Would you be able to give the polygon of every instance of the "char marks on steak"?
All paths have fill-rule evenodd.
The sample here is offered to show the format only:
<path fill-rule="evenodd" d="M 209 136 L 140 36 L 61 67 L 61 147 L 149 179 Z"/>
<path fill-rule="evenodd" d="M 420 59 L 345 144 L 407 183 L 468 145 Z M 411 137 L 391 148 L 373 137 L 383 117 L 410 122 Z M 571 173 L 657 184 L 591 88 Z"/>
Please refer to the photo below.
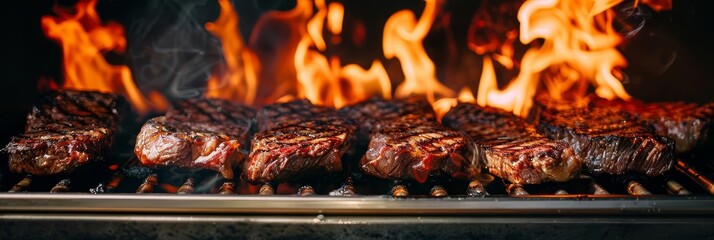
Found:
<path fill-rule="evenodd" d="M 340 109 L 340 113 L 354 120 L 359 123 L 357 135 L 359 142 L 367 143 L 371 135 L 378 127 L 381 122 L 388 122 L 407 115 L 421 116 L 422 120 L 428 120 L 435 121 L 435 115 L 430 104 L 422 99 L 416 97 L 401 99 L 394 99 L 387 101 L 380 97 L 375 96 L 363 102 Z"/>
<path fill-rule="evenodd" d="M 397 99 L 388 101 L 377 98 L 373 98 L 364 102 L 343 109 L 343 114 L 354 116 L 360 124 L 361 137 L 369 140 L 366 153 L 360 160 L 361 169 L 368 174 L 385 179 L 411 179 L 420 182 L 425 182 L 430 175 L 447 174 L 454 178 L 469 179 L 479 173 L 478 162 L 474 158 L 472 146 L 466 137 L 458 132 L 447 129 L 435 121 L 433 110 L 427 102 L 419 98 Z"/>
<path fill-rule="evenodd" d="M 180 102 L 167 111 L 166 115 L 151 119 L 145 123 L 137 137 L 135 149 L 135 154 L 142 164 L 153 166 L 173 166 L 189 168 L 201 168 L 214 170 L 219 172 L 227 179 L 233 179 L 233 169 L 242 162 L 247 154 L 247 145 L 254 123 L 255 111 L 248 107 L 228 101 L 215 99 L 188 99 Z"/>
<path fill-rule="evenodd" d="M 576 108 L 559 111 L 553 110 L 545 110 L 540 112 L 538 129 L 550 138 L 562 140 L 570 144 L 573 149 L 583 160 L 587 169 L 596 173 L 622 174 L 628 172 L 637 172 L 652 176 L 661 175 L 672 167 L 675 156 L 673 139 L 662 136 L 655 136 L 647 128 L 642 126 L 630 115 L 616 109 L 596 108 Z"/>
<path fill-rule="evenodd" d="M 301 99 L 288 102 L 268 105 L 263 107 L 263 109 L 258 113 L 257 120 L 259 124 L 259 130 L 263 131 L 297 124 L 314 117 L 330 117 L 334 116 L 334 109 L 327 107 L 313 105 L 308 99 Z"/>
<path fill-rule="evenodd" d="M 63 90 L 59 90 L 43 95 L 39 102 L 34 105 L 28 116 L 24 133 L 12 139 L 5 149 L 9 154 L 9 167 L 11 171 L 36 175 L 67 174 L 72 172 L 78 167 L 102 159 L 105 151 L 110 147 L 118 119 L 117 108 L 117 99 L 115 95 L 96 92 Z"/>
<path fill-rule="evenodd" d="M 676 151 L 680 153 L 689 151 L 705 142 L 710 131 L 714 117 L 714 103 L 705 104 L 703 105 L 694 103 L 674 102 L 645 103 L 640 101 L 608 100 L 598 98 L 593 101 L 594 107 L 612 108 L 616 108 L 626 112 L 634 116 L 644 125 L 651 127 L 657 135 L 666 136 L 675 140 Z"/>
<path fill-rule="evenodd" d="M 297 100 L 292 102 L 274 104 L 264 107 L 258 114 L 259 124 L 261 131 L 255 134 L 251 143 L 251 153 L 243 168 L 243 176 L 246 181 L 253 183 L 280 182 L 292 180 L 322 172 L 332 173 L 343 171 L 342 156 L 348 151 L 356 128 L 352 122 L 339 115 L 334 109 L 316 106 L 305 100 Z"/>
<path fill-rule="evenodd" d="M 574 178 L 579 172 L 582 165 L 582 161 L 565 142 L 550 139 L 536 132 L 535 127 L 509 112 L 490 107 L 482 107 L 475 104 L 461 103 L 449 111 L 442 120 L 443 124 L 451 128 L 463 131 L 471 137 L 476 146 L 476 153 L 490 173 L 514 183 L 527 184 L 536 184 L 550 181 L 563 182 Z"/>

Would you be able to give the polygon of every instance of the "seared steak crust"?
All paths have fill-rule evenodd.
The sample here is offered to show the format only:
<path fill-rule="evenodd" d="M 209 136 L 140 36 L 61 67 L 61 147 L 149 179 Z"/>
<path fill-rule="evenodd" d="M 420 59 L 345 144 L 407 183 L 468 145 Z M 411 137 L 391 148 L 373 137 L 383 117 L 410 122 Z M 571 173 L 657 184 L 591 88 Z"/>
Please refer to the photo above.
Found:
<path fill-rule="evenodd" d="M 612 100 L 596 99 L 593 105 L 596 107 L 601 107 L 605 108 L 610 107 L 619 109 L 632 115 L 638 119 L 643 125 L 651 127 L 657 135 L 666 136 L 675 140 L 676 151 L 680 153 L 689 151 L 705 142 L 714 120 L 714 103 L 705 104 L 703 105 L 694 103 L 676 102 L 669 102 L 647 103 L 635 101 Z"/>
<path fill-rule="evenodd" d="M 219 172 L 227 179 L 233 179 L 233 169 L 242 162 L 247 154 L 247 143 L 254 124 L 255 111 L 245 106 L 227 101 L 214 99 L 189 99 L 178 103 L 163 116 L 151 119 L 145 123 L 137 137 L 136 145 L 134 151 L 141 163 L 150 166 L 173 166 L 189 168 L 201 168 L 214 170 Z"/>
<path fill-rule="evenodd" d="M 259 125 L 259 130 L 263 131 L 301 123 L 305 120 L 315 117 L 321 117 L 324 115 L 333 116 L 335 110 L 331 108 L 313 105 L 308 99 L 301 99 L 283 103 L 269 104 L 271 105 L 264 106 L 262 110 L 258 112 L 257 118 Z"/>
<path fill-rule="evenodd" d="M 355 120 L 359 125 L 357 136 L 360 142 L 368 142 L 371 135 L 378 127 L 380 123 L 390 121 L 408 115 L 420 116 L 424 120 L 428 120 L 435 121 L 435 115 L 431 106 L 428 102 L 420 98 L 393 99 L 388 101 L 378 97 L 373 97 L 365 101 L 340 109 L 341 114 Z"/>
<path fill-rule="evenodd" d="M 536 132 L 535 127 L 509 112 L 489 107 L 482 107 L 475 104 L 461 103 L 449 111 L 444 117 L 442 121 L 448 127 L 463 131 L 475 141 L 477 157 L 483 161 L 489 172 L 513 183 L 528 184 L 536 184 L 549 181 L 561 182 L 570 180 L 578 174 L 582 164 L 581 160 L 565 142 L 550 139 Z"/>
<path fill-rule="evenodd" d="M 615 109 L 595 108 L 576 108 L 562 111 L 546 110 L 541 112 L 540 117 L 539 130 L 549 137 L 567 142 L 584 161 L 587 168 L 596 173 L 622 174 L 628 172 L 637 172 L 652 176 L 661 175 L 672 167 L 675 157 L 673 140 L 666 137 L 653 135 L 649 129 L 640 125 L 631 115 Z"/>
<path fill-rule="evenodd" d="M 352 122 L 339 115 L 333 109 L 315 106 L 305 99 L 286 103 L 281 103 L 269 105 L 263 108 L 258 117 L 261 131 L 254 136 L 251 143 L 251 153 L 243 168 L 243 176 L 245 180 L 252 183 L 279 182 L 293 180 L 320 172 L 342 172 L 342 157 L 349 148 L 356 128 Z"/>
<path fill-rule="evenodd" d="M 118 98 L 114 95 L 96 92 L 63 90 L 47 93 L 33 107 L 27 118 L 25 132 L 19 136 L 13 138 L 4 150 L 9 153 L 9 166 L 11 171 L 36 175 L 46 175 L 72 172 L 78 167 L 94 161 L 101 160 L 105 151 L 110 147 L 118 118 L 116 106 Z"/>

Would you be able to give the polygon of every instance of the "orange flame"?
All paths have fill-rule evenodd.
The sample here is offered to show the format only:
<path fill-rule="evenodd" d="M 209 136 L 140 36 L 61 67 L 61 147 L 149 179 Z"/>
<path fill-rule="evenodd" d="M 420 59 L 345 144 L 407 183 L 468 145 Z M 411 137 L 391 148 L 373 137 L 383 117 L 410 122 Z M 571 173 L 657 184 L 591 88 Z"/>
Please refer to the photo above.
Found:
<path fill-rule="evenodd" d="M 259 59 L 263 68 L 271 70 L 259 72 L 260 85 L 258 87 L 258 100 L 257 105 L 282 101 L 296 98 L 297 85 L 296 72 L 294 61 L 296 51 L 299 41 L 303 38 L 307 22 L 312 15 L 313 9 L 311 0 L 298 0 L 295 8 L 288 11 L 270 11 L 262 15 L 254 27 L 250 35 L 249 46 L 253 49 L 262 49 L 269 48 L 268 53 L 262 51 Z M 288 31 L 279 31 L 284 29 Z"/>
<path fill-rule="evenodd" d="M 405 97 L 413 94 L 420 95 L 425 95 L 430 102 L 435 103 L 437 96 L 453 96 L 453 91 L 438 81 L 435 74 L 435 66 L 427 54 L 422 44 L 423 40 L 429 31 L 434 20 L 438 4 L 436 0 L 427 0 L 425 8 L 420 18 L 417 20 L 412 11 L 408 10 L 402 10 L 395 13 L 388 19 L 384 27 L 383 44 L 383 49 L 385 57 L 389 59 L 396 57 L 400 62 L 405 78 L 403 82 L 397 87 L 395 95 L 398 97 Z"/>
<path fill-rule="evenodd" d="M 299 43 L 295 53 L 294 64 L 297 72 L 298 88 L 298 97 L 306 98 L 319 105 L 339 107 L 358 102 L 366 99 L 373 95 L 379 94 L 386 98 L 391 98 L 391 84 L 385 69 L 379 61 L 375 60 L 370 68 L 366 70 L 356 64 L 350 64 L 343 66 L 338 56 L 333 56 L 328 59 L 324 54 L 328 47 L 323 37 L 323 26 L 327 20 L 328 28 L 332 34 L 340 34 L 344 12 L 344 8 L 341 3 L 334 2 L 326 6 L 324 0 L 316 0 L 317 13 L 308 21 L 306 31 Z M 304 11 L 312 11 L 312 5 L 298 4 L 295 8 L 302 7 Z"/>
<path fill-rule="evenodd" d="M 128 66 L 109 64 L 102 54 L 107 51 L 124 52 L 126 45 L 123 27 L 117 23 L 111 22 L 103 24 L 95 8 L 97 0 L 82 0 L 75 5 L 73 10 L 55 7 L 56 16 L 42 16 L 41 21 L 43 31 L 47 37 L 56 41 L 61 44 L 63 53 L 63 65 L 64 81 L 62 88 L 66 89 L 83 90 L 120 93 L 127 97 L 138 112 L 145 113 L 151 110 L 158 110 L 165 109 L 168 105 L 167 101 L 159 94 L 150 94 L 149 98 L 145 97 L 135 84 Z"/>
<path fill-rule="evenodd" d="M 641 3 L 647 5 L 653 9 L 653 10 L 658 11 L 671 10 L 672 8 L 672 0 L 635 0 L 634 6 L 638 6 Z"/>
<path fill-rule="evenodd" d="M 343 20 L 344 14 L 344 7 L 342 4 L 335 2 L 328 4 L 328 28 L 333 35 L 339 35 L 342 31 Z"/>
<path fill-rule="evenodd" d="M 612 26 L 614 14 L 610 8 L 621 1 L 615 0 L 587 0 L 583 1 L 567 0 L 533 0 L 524 2 L 517 15 L 520 22 L 520 41 L 525 44 L 533 42 L 538 39 L 544 40 L 540 46 L 534 45 L 524 54 L 519 74 L 503 89 L 498 88 L 491 58 L 485 55 L 477 98 L 477 103 L 502 108 L 523 116 L 527 114 L 532 104 L 532 100 L 541 81 L 549 97 L 559 99 L 576 99 L 586 96 L 587 87 L 584 83 L 590 81 L 595 88 L 595 92 L 598 96 L 609 99 L 618 98 L 627 99 L 631 98 L 613 72 L 626 65 L 626 60 L 615 48 L 622 40 Z"/>
<path fill-rule="evenodd" d="M 220 67 L 216 69 L 209 79 L 207 85 L 206 97 L 209 97 L 233 100 L 248 104 L 252 104 L 256 97 L 256 93 L 258 86 L 257 74 L 259 67 L 259 61 L 255 53 L 248 49 L 238 31 L 238 16 L 233 6 L 229 0 L 217 0 L 221 9 L 218 19 L 214 22 L 210 22 L 205 25 L 206 29 L 221 41 L 224 59 L 226 64 L 225 69 Z"/>

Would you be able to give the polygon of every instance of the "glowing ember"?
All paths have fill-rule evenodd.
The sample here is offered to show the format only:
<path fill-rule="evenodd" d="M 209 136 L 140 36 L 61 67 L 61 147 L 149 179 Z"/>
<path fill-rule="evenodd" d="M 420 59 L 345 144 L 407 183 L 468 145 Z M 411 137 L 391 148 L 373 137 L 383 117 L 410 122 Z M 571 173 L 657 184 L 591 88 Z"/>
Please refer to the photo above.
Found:
<path fill-rule="evenodd" d="M 164 109 L 169 105 L 160 94 L 151 94 L 149 98 L 143 95 L 133 81 L 130 70 L 126 65 L 110 65 L 102 54 L 108 51 L 123 52 L 126 47 L 126 43 L 122 26 L 113 22 L 103 24 L 95 9 L 96 0 L 84 0 L 77 3 L 73 10 L 55 7 L 56 16 L 42 16 L 41 23 L 45 35 L 61 44 L 63 53 L 63 62 L 64 82 L 61 87 L 65 89 L 86 90 L 120 93 L 127 97 L 138 112 L 145 113 L 150 110 L 159 110 Z"/>

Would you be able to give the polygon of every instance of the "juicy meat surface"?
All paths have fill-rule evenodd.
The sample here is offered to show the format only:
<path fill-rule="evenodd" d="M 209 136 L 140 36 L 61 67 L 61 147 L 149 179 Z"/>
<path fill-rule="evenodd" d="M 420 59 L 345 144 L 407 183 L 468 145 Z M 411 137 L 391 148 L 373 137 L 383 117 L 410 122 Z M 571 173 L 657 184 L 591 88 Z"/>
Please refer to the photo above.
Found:
<path fill-rule="evenodd" d="M 408 115 L 381 124 L 378 130 L 371 136 L 367 152 L 362 158 L 360 162 L 363 172 L 384 179 L 409 179 L 424 183 L 430 175 L 447 174 L 456 179 L 470 179 L 479 173 L 479 163 L 475 157 L 471 144 L 465 136 L 458 132 L 447 129 L 435 121 L 424 120 L 422 116 Z"/>
<path fill-rule="evenodd" d="M 483 163 L 489 172 L 513 183 L 528 184 L 536 184 L 550 181 L 563 182 L 574 178 L 580 171 L 582 162 L 567 143 L 556 140 L 552 140 L 536 132 L 535 127 L 509 112 L 489 107 L 482 107 L 475 104 L 461 103 L 449 111 L 442 120 L 443 124 L 450 128 L 463 131 L 471 137 L 476 146 L 476 154 Z"/>
<path fill-rule="evenodd" d="M 246 181 L 253 183 L 280 182 L 294 180 L 320 172 L 342 172 L 342 156 L 349 150 L 356 128 L 352 122 L 342 117 L 333 109 L 312 105 L 308 100 L 299 100 L 286 103 L 279 103 L 266 106 L 258 114 L 259 123 L 261 131 L 255 134 L 251 142 L 251 153 L 243 168 L 243 176 Z"/>
<path fill-rule="evenodd" d="M 227 101 L 215 99 L 188 99 L 180 102 L 167 111 L 166 115 L 151 119 L 145 123 L 137 137 L 134 152 L 142 164 L 152 166 L 173 166 L 189 168 L 201 168 L 214 170 L 219 172 L 227 179 L 233 179 L 233 169 L 242 162 L 247 154 L 247 145 L 254 123 L 255 111 L 248 107 Z"/>
<path fill-rule="evenodd" d="M 651 127 L 657 135 L 666 136 L 675 140 L 676 151 L 680 153 L 689 151 L 702 144 L 706 141 L 714 119 L 714 103 L 705 104 L 703 105 L 694 103 L 676 102 L 669 102 L 647 103 L 636 101 L 610 100 L 600 99 L 596 99 L 593 105 L 597 107 L 601 107 L 605 108 L 610 107 L 619 109 L 632 115 L 638 119 L 643 125 Z"/>
<path fill-rule="evenodd" d="M 640 125 L 630 114 L 614 109 L 596 108 L 577 108 L 559 111 L 551 110 L 541 111 L 538 128 L 543 133 L 551 138 L 566 141 L 583 160 L 587 169 L 596 173 L 622 174 L 628 172 L 637 172 L 652 176 L 661 175 L 672 167 L 675 158 L 674 141 L 669 138 L 652 134 L 649 129 Z"/>
<path fill-rule="evenodd" d="M 28 115 L 24 133 L 12 139 L 5 149 L 9 154 L 9 169 L 14 172 L 38 175 L 65 174 L 73 172 L 77 167 L 102 159 L 105 151 L 110 147 L 118 119 L 117 108 L 117 99 L 115 95 L 96 92 L 63 90 L 59 90 L 44 95 L 33 107 Z"/>

